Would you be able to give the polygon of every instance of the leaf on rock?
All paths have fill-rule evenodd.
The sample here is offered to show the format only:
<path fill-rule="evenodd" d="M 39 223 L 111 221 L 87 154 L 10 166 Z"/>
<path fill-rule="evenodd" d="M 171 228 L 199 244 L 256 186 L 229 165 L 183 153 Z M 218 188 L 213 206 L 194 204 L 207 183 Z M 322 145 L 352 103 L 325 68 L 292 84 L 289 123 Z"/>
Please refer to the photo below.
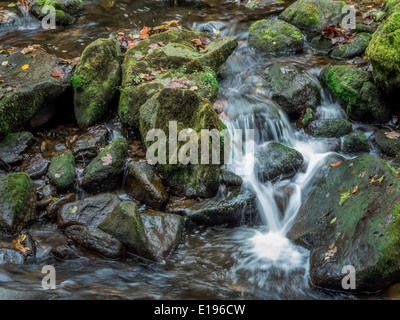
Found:
<path fill-rule="evenodd" d="M 382 175 L 377 181 L 380 183 L 382 183 L 383 179 L 384 181 L 385 175 Z"/>
<path fill-rule="evenodd" d="M 335 167 L 341 164 L 343 162 L 339 161 L 335 163 L 331 163 L 330 165 L 331 167 Z"/>
<path fill-rule="evenodd" d="M 343 189 L 340 193 L 341 197 L 340 198 L 339 205 L 343 205 L 343 203 L 349 199 L 351 195 L 349 190 L 347 189 Z"/>
<path fill-rule="evenodd" d="M 332 224 L 336 222 L 337 218 L 336 217 L 334 218 L 330 221 L 330 224 Z"/>
<path fill-rule="evenodd" d="M 103 162 L 103 166 L 106 166 L 111 164 L 112 162 L 112 157 L 111 153 L 107 152 L 106 155 L 106 156 L 101 157 L 101 161 Z"/>
<path fill-rule="evenodd" d="M 398 139 L 400 136 L 400 132 L 394 131 L 390 131 L 392 132 L 385 132 L 386 137 L 389 139 Z"/>
<path fill-rule="evenodd" d="M 78 208 L 76 205 L 74 205 L 69 208 L 69 213 L 72 214 L 76 213 L 76 212 Z"/>
<path fill-rule="evenodd" d="M 186 84 L 181 81 L 173 80 L 169 82 L 165 87 L 166 88 L 178 88 L 185 89 L 189 88 Z"/>
<path fill-rule="evenodd" d="M 353 189 L 352 194 L 355 194 L 358 190 L 358 185 Z"/>
<path fill-rule="evenodd" d="M 141 40 L 148 38 L 150 35 L 150 28 L 146 27 L 143 27 L 141 31 L 140 30 L 140 34 L 139 36 Z"/>
<path fill-rule="evenodd" d="M 51 76 L 56 78 L 63 79 L 65 75 L 61 72 L 54 69 L 53 69 L 51 73 Z"/>
<path fill-rule="evenodd" d="M 23 54 L 26 54 L 36 51 L 35 47 L 33 46 L 29 46 L 21 50 L 22 55 Z"/>
<path fill-rule="evenodd" d="M 25 70 L 29 68 L 29 65 L 27 64 L 25 65 L 24 65 L 20 68 L 23 70 Z"/>

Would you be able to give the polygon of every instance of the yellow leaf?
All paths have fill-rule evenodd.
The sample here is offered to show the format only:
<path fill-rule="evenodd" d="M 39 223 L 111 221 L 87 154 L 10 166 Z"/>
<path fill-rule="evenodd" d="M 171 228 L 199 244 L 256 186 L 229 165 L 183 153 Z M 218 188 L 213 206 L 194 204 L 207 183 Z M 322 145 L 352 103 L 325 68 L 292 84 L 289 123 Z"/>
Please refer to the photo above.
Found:
<path fill-rule="evenodd" d="M 327 255 L 324 259 L 325 262 L 327 260 L 331 258 L 328 256 Z"/>
<path fill-rule="evenodd" d="M 352 192 L 352 194 L 355 194 L 356 193 L 358 189 L 358 185 L 357 185 Z"/>
<path fill-rule="evenodd" d="M 23 66 L 20 68 L 23 70 L 25 70 L 29 68 L 29 65 L 27 64 Z"/>

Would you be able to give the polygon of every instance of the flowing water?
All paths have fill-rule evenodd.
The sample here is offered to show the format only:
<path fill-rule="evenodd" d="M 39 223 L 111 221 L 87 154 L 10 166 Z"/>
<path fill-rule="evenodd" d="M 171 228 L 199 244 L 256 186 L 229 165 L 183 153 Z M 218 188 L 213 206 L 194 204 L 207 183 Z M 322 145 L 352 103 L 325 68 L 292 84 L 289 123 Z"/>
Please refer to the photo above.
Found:
<path fill-rule="evenodd" d="M 304 166 L 293 178 L 275 182 L 260 183 L 256 170 L 249 174 L 243 175 L 243 166 L 250 164 L 253 156 L 251 152 L 228 166 L 230 170 L 242 175 L 245 188 L 252 190 L 256 195 L 262 224 L 257 226 L 199 228 L 188 233 L 174 256 L 163 263 L 154 263 L 130 257 L 124 262 L 119 261 L 89 260 L 85 258 L 56 264 L 58 289 L 46 294 L 46 298 L 73 299 L 119 298 L 140 299 L 333 299 L 350 297 L 318 290 L 309 285 L 309 252 L 291 243 L 286 235 L 293 223 L 300 206 L 311 186 L 314 176 L 327 157 L 332 154 L 332 145 L 323 139 L 312 138 L 296 128 L 295 123 L 268 97 L 268 93 L 260 85 L 264 70 L 276 62 L 276 58 L 264 57 L 250 49 L 247 44 L 248 28 L 255 20 L 274 16 L 289 4 L 267 6 L 261 9 L 251 10 L 234 2 L 214 0 L 209 8 L 197 2 L 188 2 L 182 6 L 171 6 L 170 2 L 149 0 L 97 1 L 86 1 L 85 13 L 74 26 L 44 32 L 30 16 L 19 14 L 20 18 L 14 25 L 0 29 L 0 41 L 2 45 L 22 46 L 38 42 L 58 55 L 70 58 L 79 55 L 85 46 L 98 37 L 103 37 L 120 28 L 140 28 L 144 25 L 155 26 L 166 20 L 177 19 L 186 27 L 198 30 L 219 29 L 222 35 L 236 35 L 239 40 L 239 46 L 220 71 L 221 87 L 216 103 L 223 105 L 226 113 L 225 122 L 231 132 L 235 129 L 254 129 L 254 141 L 244 140 L 246 146 L 253 142 L 255 147 L 273 141 L 282 143 L 298 150 L 304 156 Z M 0 282 L 2 288 L 41 292 L 41 268 L 45 261 L 40 264 L 33 263 L 13 269 L 0 269 Z M 279 62 L 300 66 L 316 83 L 319 70 L 328 60 L 307 49 L 300 55 L 280 58 Z M 321 89 L 321 104 L 315 113 L 322 119 L 344 117 L 344 113 L 328 93 Z M 56 227 L 47 223 L 32 230 L 33 236 L 42 239 L 50 238 Z M 117 137 L 121 135 L 120 129 L 108 123 L 107 128 Z M 8 2 L 0 1 L 0 6 L 6 7 Z"/>

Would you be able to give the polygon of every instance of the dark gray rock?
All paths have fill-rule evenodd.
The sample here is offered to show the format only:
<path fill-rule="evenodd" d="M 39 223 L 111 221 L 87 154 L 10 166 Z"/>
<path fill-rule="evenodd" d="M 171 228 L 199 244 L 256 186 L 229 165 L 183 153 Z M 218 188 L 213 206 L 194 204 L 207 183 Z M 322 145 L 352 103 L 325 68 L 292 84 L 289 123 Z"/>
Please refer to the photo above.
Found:
<path fill-rule="evenodd" d="M 20 132 L 16 133 L 12 133 L 6 136 L 0 143 L 0 158 L 7 163 L 12 164 L 18 162 L 22 160 L 22 155 L 35 143 L 35 139 L 32 133 L 28 132 Z"/>

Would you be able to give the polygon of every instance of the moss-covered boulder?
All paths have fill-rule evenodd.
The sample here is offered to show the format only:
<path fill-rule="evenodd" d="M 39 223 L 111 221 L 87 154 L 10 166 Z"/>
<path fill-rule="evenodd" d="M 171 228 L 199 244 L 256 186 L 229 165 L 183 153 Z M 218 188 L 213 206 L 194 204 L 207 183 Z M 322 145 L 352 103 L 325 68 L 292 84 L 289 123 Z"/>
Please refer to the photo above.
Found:
<path fill-rule="evenodd" d="M 2 140 L 0 142 L 0 158 L 7 163 L 12 164 L 22 160 L 23 153 L 27 151 L 34 143 L 35 139 L 32 133 L 24 131 L 25 132 L 12 133 L 8 135 Z"/>
<path fill-rule="evenodd" d="M 82 54 L 72 79 L 72 85 L 74 89 L 74 107 L 76 119 L 80 127 L 88 127 L 104 119 L 110 109 L 113 100 L 117 92 L 117 88 L 121 83 L 121 66 L 122 54 L 119 45 L 115 39 L 108 38 L 106 39 L 98 39 L 85 48 Z"/>
<path fill-rule="evenodd" d="M 292 25 L 281 20 L 259 20 L 251 25 L 249 31 L 249 45 L 259 51 L 270 54 L 275 54 L 277 55 L 298 52 L 302 50 L 304 43 L 303 35 L 299 29 Z"/>
<path fill-rule="evenodd" d="M 352 58 L 359 55 L 362 55 L 365 51 L 372 37 L 372 35 L 368 33 L 359 33 L 354 37 L 352 42 L 344 43 L 339 45 L 333 49 L 330 55 L 332 58 L 339 59 L 347 59 Z"/>
<path fill-rule="evenodd" d="M 31 51 L 25 54 L 21 53 L 22 49 L 16 49 L 8 55 L 0 54 L 0 71 L 2 82 L 0 85 L 0 104 L 1 108 L 0 117 L 0 139 L 8 134 L 14 132 L 21 131 L 37 113 L 52 104 L 59 103 L 58 98 L 63 97 L 63 95 L 71 85 L 70 81 L 72 76 L 70 67 L 66 64 L 63 64 L 61 59 L 49 54 L 37 45 L 30 49 Z M 52 76 L 52 74 L 55 70 L 57 76 Z"/>
<path fill-rule="evenodd" d="M 370 152 L 370 148 L 368 139 L 364 134 L 362 131 L 357 130 L 346 136 L 344 138 L 342 145 L 342 151 L 347 154 L 365 152 Z"/>
<path fill-rule="evenodd" d="M 176 124 L 176 135 L 185 129 L 193 129 L 196 140 L 192 139 L 193 147 L 183 153 L 189 142 L 183 141 L 177 141 L 177 148 L 170 153 L 169 146 L 157 148 L 160 162 L 160 156 L 165 153 L 165 163 L 157 163 L 157 166 L 174 194 L 190 197 L 211 197 L 215 195 L 219 186 L 219 170 L 224 158 L 224 146 L 222 136 L 219 147 L 215 143 L 215 150 L 210 140 L 209 146 L 208 165 L 201 158 L 201 130 L 216 130 L 221 133 L 224 126 L 208 100 L 203 98 L 194 91 L 186 89 L 170 88 L 165 88 L 158 94 L 154 96 L 143 105 L 140 111 L 140 130 L 143 141 L 148 150 L 155 143 L 147 140 L 147 135 L 151 129 L 159 129 L 163 131 L 166 137 L 166 141 L 178 139 L 170 134 L 171 125 Z M 220 153 L 220 164 L 212 164 L 212 152 Z M 185 157 L 192 154 L 198 163 L 185 163 Z"/>
<path fill-rule="evenodd" d="M 345 65 L 337 65 L 332 67 L 328 66 L 323 69 L 320 76 L 322 81 L 325 82 L 328 87 L 341 106 L 346 112 L 349 117 L 353 119 L 362 121 L 375 120 L 379 122 L 384 122 L 388 117 L 388 113 L 381 93 L 372 80 L 370 74 L 366 71 L 353 66 Z"/>
<path fill-rule="evenodd" d="M 269 68 L 264 72 L 265 85 L 267 88 L 270 96 L 284 111 L 290 115 L 299 115 L 303 113 L 306 108 L 314 108 L 320 104 L 320 95 L 321 87 L 316 79 L 313 78 L 298 67 L 281 63 L 276 63 Z"/>
<path fill-rule="evenodd" d="M 305 132 L 315 137 L 326 138 L 338 138 L 350 134 L 352 131 L 352 124 L 348 121 L 344 119 L 328 119 L 324 120 L 314 120 L 305 128 Z"/>
<path fill-rule="evenodd" d="M 11 173 L 0 178 L 0 230 L 12 234 L 18 233 L 29 223 L 33 221 L 37 218 L 37 200 L 35 186 L 29 175 L 23 172 L 18 173 Z"/>
<path fill-rule="evenodd" d="M 48 12 L 43 12 L 43 6 L 50 6 L 54 7 L 56 16 L 55 18 L 56 24 L 64 26 L 73 24 L 76 20 L 76 17 L 82 14 L 84 10 L 84 5 L 83 0 L 39 0 L 34 3 L 31 9 L 31 13 L 38 17 L 40 20 L 50 13 Z"/>
<path fill-rule="evenodd" d="M 386 161 L 369 155 L 364 155 L 344 162 L 337 166 L 332 167 L 327 164 L 320 168 L 320 178 L 315 180 L 315 185 L 303 203 L 292 229 L 288 232 L 288 237 L 297 244 L 303 245 L 310 249 L 310 274 L 312 283 L 316 286 L 329 289 L 343 290 L 342 283 L 343 277 L 342 268 L 347 265 L 355 267 L 356 289 L 350 291 L 365 292 L 375 292 L 400 281 L 400 240 L 399 236 L 400 202 L 400 181 L 395 172 Z M 371 182 L 371 176 L 375 178 L 375 182 Z"/>
<path fill-rule="evenodd" d="M 129 164 L 127 168 L 127 172 L 125 189 L 128 195 L 132 196 L 135 199 L 155 209 L 159 209 L 163 207 L 168 200 L 168 195 L 164 187 L 162 180 L 152 166 L 146 162 L 142 162 L 134 161 Z"/>
<path fill-rule="evenodd" d="M 229 37 L 218 39 L 214 39 L 204 33 L 185 30 L 172 30 L 156 34 L 142 41 L 127 51 L 122 68 L 123 75 L 121 93 L 118 112 L 122 122 L 139 130 L 139 109 L 151 97 L 166 87 L 175 87 L 191 89 L 207 99 L 211 99 L 217 95 L 219 86 L 215 72 L 226 60 L 238 44 L 235 37 Z M 204 53 L 199 53 L 191 40 L 203 38 L 205 43 L 209 42 Z"/>
<path fill-rule="evenodd" d="M 257 160 L 256 161 L 255 169 L 257 172 L 259 180 L 263 182 L 289 178 L 294 175 L 304 162 L 304 159 L 301 153 L 296 150 L 276 142 L 270 142 L 259 146 L 256 150 L 255 156 Z"/>
<path fill-rule="evenodd" d="M 157 212 L 149 213 L 145 213 L 139 212 L 135 203 L 130 201 L 123 201 L 99 226 L 100 229 L 113 236 L 124 244 L 128 252 L 132 253 L 145 258 L 156 261 L 161 261 L 170 255 L 177 247 L 180 243 L 184 228 L 184 218 L 178 215 Z"/>
<path fill-rule="evenodd" d="M 97 155 L 89 164 L 85 169 L 83 174 L 82 187 L 86 190 L 93 193 L 108 191 L 113 190 L 118 187 L 121 180 L 127 155 L 128 146 L 127 145 L 127 141 L 123 138 L 117 138 Z"/>
<path fill-rule="evenodd" d="M 76 174 L 75 169 L 75 158 L 71 153 L 67 152 L 63 152 L 62 154 L 57 155 L 52 158 L 48 171 L 49 180 L 59 191 L 63 191 L 74 188 Z"/>
<path fill-rule="evenodd" d="M 374 137 L 376 143 L 382 151 L 385 154 L 391 157 L 397 157 L 400 153 L 400 139 L 397 138 L 393 139 L 389 138 L 386 134 L 386 133 L 390 133 L 391 130 L 389 130 L 381 129 L 376 132 L 373 137 Z"/>
<path fill-rule="evenodd" d="M 95 157 L 96 157 L 101 150 L 101 148 L 106 146 L 109 132 L 105 126 L 99 125 L 100 126 L 90 127 L 87 131 L 72 142 L 70 148 L 77 161 L 88 162 Z"/>
<path fill-rule="evenodd" d="M 390 0 L 386 2 L 385 12 L 389 15 L 390 15 L 396 12 L 400 12 L 400 1 L 398 0 Z"/>
<path fill-rule="evenodd" d="M 301 118 L 301 126 L 303 127 L 307 127 L 314 119 L 314 113 L 312 108 L 307 108 Z"/>
<path fill-rule="evenodd" d="M 400 87 L 400 55 L 399 51 L 400 43 L 400 12 L 395 12 L 385 21 L 377 29 L 372 38 L 366 51 L 366 55 L 373 68 L 373 76 L 376 83 L 386 92 L 398 92 Z"/>
<path fill-rule="evenodd" d="M 295 26 L 306 33 L 311 38 L 320 34 L 321 31 L 331 24 L 342 23 L 342 19 L 346 16 L 347 13 L 342 13 L 342 10 L 346 3 L 342 1 L 320 0 L 298 0 L 285 9 L 280 15 L 279 18 Z"/>

